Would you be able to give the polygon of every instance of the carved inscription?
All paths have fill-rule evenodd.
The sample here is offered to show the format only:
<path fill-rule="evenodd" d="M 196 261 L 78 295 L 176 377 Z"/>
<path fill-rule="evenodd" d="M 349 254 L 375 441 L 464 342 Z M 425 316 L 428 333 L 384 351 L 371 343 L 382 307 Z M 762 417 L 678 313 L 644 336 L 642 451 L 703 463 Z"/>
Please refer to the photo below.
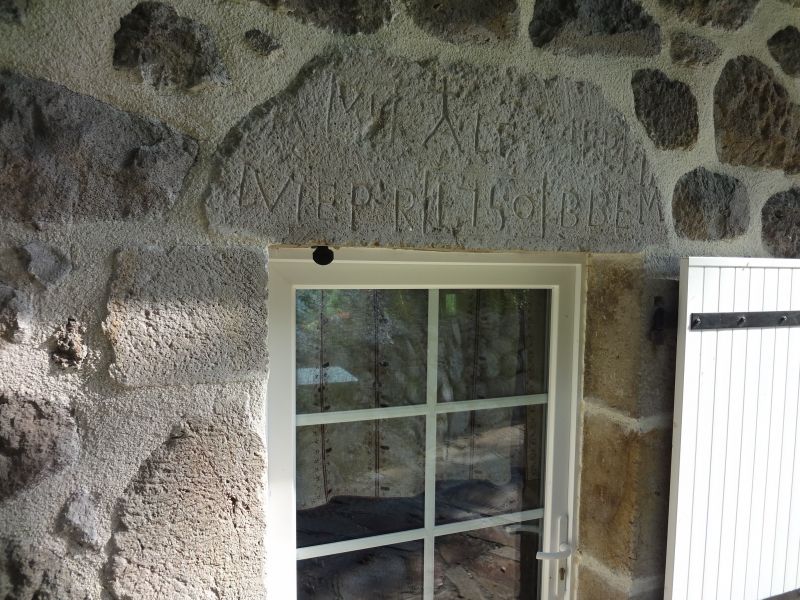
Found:
<path fill-rule="evenodd" d="M 502 248 L 633 250 L 665 240 L 664 212 L 656 181 L 642 147 L 622 119 L 589 84 L 562 80 L 543 81 L 531 76 L 458 66 L 421 65 L 373 54 L 352 53 L 332 57 L 301 74 L 293 92 L 287 92 L 257 108 L 230 133 L 216 159 L 218 163 L 208 192 L 208 217 L 217 229 L 265 236 L 280 242 L 370 243 Z"/>

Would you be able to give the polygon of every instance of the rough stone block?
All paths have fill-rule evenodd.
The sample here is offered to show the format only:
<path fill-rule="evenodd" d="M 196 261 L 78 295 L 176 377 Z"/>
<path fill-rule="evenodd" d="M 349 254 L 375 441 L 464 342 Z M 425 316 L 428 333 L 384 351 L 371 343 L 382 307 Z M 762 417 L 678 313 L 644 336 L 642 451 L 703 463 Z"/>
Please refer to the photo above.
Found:
<path fill-rule="evenodd" d="M 578 590 L 577 599 L 582 600 L 664 600 L 664 588 L 638 592 L 635 580 L 616 574 L 612 574 L 612 580 L 606 578 L 601 574 L 580 564 L 578 574 Z"/>
<path fill-rule="evenodd" d="M 11 23 L 20 23 L 24 20 L 28 6 L 28 0 L 0 0 L 0 22 Z"/>
<path fill-rule="evenodd" d="M 96 550 L 100 549 L 104 542 L 99 531 L 99 516 L 97 510 L 97 500 L 86 488 L 80 488 L 72 494 L 64 506 L 60 519 L 59 528 L 62 535 L 76 544 Z"/>
<path fill-rule="evenodd" d="M 710 64 L 717 60 L 721 55 L 721 49 L 714 43 L 706 38 L 680 31 L 672 32 L 670 39 L 670 55 L 673 62 L 685 66 L 696 67 Z"/>
<path fill-rule="evenodd" d="M 778 81 L 770 69 L 753 57 L 740 56 L 729 61 L 724 68 L 714 89 L 714 117 L 717 154 L 721 161 L 736 165 L 782 169 L 790 174 L 800 172 L 800 108 L 791 101 L 788 91 Z"/>
<path fill-rule="evenodd" d="M 32 308 L 27 294 L 4 284 L 0 283 L 0 338 L 13 342 L 22 342 L 30 325 L 32 314 Z"/>
<path fill-rule="evenodd" d="M 75 421 L 66 408 L 48 401 L 24 398 L 9 394 L 0 394 L 0 501 L 35 484 L 48 475 L 59 471 L 72 462 L 80 453 L 80 443 Z"/>
<path fill-rule="evenodd" d="M 443 0 L 439 2 L 431 2 L 427 0 L 404 0 L 406 8 L 416 24 L 433 35 L 454 43 L 469 42 L 486 42 L 512 39 L 516 36 L 519 14 L 516 0 L 497 0 L 489 2 L 482 0 Z"/>
<path fill-rule="evenodd" d="M 42 243 L 34 241 L 24 245 L 22 250 L 26 263 L 27 270 L 34 279 L 46 287 L 57 285 L 72 270 L 72 263 L 59 250 Z"/>
<path fill-rule="evenodd" d="M 592 556 L 600 557 L 609 568 L 633 578 L 662 574 L 665 568 L 671 451 L 671 429 L 657 429 L 642 433 L 627 428 L 602 416 L 586 414 L 584 418 L 583 456 L 581 470 L 581 503 L 580 529 L 581 549 Z"/>
<path fill-rule="evenodd" d="M 261 2 L 272 8 L 287 12 L 294 17 L 305 23 L 311 23 L 321 28 L 329 29 L 335 32 L 352 35 L 358 33 L 367 34 L 376 32 L 391 20 L 390 0 L 261 0 Z"/>
<path fill-rule="evenodd" d="M 776 32 L 768 41 L 767 45 L 770 53 L 785 73 L 794 77 L 800 76 L 800 30 L 796 27 L 792 26 L 788 26 Z"/>
<path fill-rule="evenodd" d="M 120 20 L 120 27 L 113 37 L 115 45 L 113 59 L 114 68 L 137 69 L 143 81 L 158 89 L 173 88 L 192 90 L 210 84 L 229 84 L 228 72 L 219 54 L 212 34 L 207 26 L 185 17 L 179 17 L 172 6 L 159 2 L 148 2 L 138 3 L 132 11 Z"/>
<path fill-rule="evenodd" d="M 31 223 L 50 222 L 60 223 L 117 220 L 164 214 L 172 205 L 195 158 L 197 145 L 195 141 L 162 124 L 123 112 L 89 97 L 77 94 L 55 84 L 0 71 L 0 189 L 4 189 L 4 198 L 0 206 L 0 220 Z"/>
<path fill-rule="evenodd" d="M 672 206 L 675 229 L 679 236 L 690 239 L 711 241 L 735 238 L 745 233 L 750 225 L 750 210 L 747 192 L 743 184 L 737 178 L 709 171 L 702 166 L 680 177 L 675 187 Z"/>
<path fill-rule="evenodd" d="M 277 50 L 281 47 L 274 37 L 264 31 L 257 29 L 252 29 L 245 32 L 245 39 L 252 50 L 262 56 L 268 56 Z"/>
<path fill-rule="evenodd" d="M 640 353 L 641 325 L 639 317 L 643 286 L 642 260 L 638 257 L 604 259 L 593 259 L 588 268 L 586 341 L 584 379 L 584 396 L 597 399 L 611 407 L 633 414 L 637 413 L 638 382 L 637 377 Z"/>
<path fill-rule="evenodd" d="M 800 258 L 800 188 L 795 188 L 770 196 L 762 209 L 762 240 L 764 245 L 773 256 L 783 258 Z"/>
<path fill-rule="evenodd" d="M 427 247 L 634 250 L 665 241 L 666 231 L 659 189 L 646 154 L 620 114 L 606 103 L 601 92 L 591 84 L 560 78 L 545 80 L 510 69 L 482 68 L 460 64 L 418 63 L 365 51 L 324 56 L 312 62 L 286 91 L 255 109 L 231 130 L 217 152 L 207 197 L 207 211 L 211 225 L 217 232 L 265 236 L 275 242 L 308 245 L 319 243 L 361 245 L 415 245 Z"/>
<path fill-rule="evenodd" d="M 535 3 L 533 17 L 529 27 L 529 33 L 534 46 L 580 54 L 641 55 L 647 56 L 658 54 L 661 46 L 660 27 L 644 9 L 635 0 L 619 0 L 612 2 L 601 0 L 540 0 Z"/>
<path fill-rule="evenodd" d="M 740 28 L 750 17 L 759 0 L 659 0 L 661 5 L 674 11 L 682 19 L 694 22 L 699 25 L 707 25 L 732 30 Z"/>
<path fill-rule="evenodd" d="M 643 69 L 635 72 L 632 78 L 632 85 L 636 115 L 657 147 L 663 149 L 690 148 L 697 140 L 699 130 L 697 102 L 689 86 L 682 82 L 668 78 L 663 72 L 653 69 Z"/>
<path fill-rule="evenodd" d="M 646 416 L 671 414 L 673 410 L 679 302 L 679 285 L 677 280 L 665 279 L 656 279 L 645 277 L 643 285 L 643 294 L 640 304 L 642 314 L 641 319 L 643 338 L 639 347 L 638 390 L 638 409 L 632 416 Z"/>
<path fill-rule="evenodd" d="M 222 600 L 263 597 L 262 563 L 264 529 L 261 492 L 264 463 L 262 442 L 255 432 L 232 425 L 221 418 L 212 422 L 201 421 L 185 423 L 174 430 L 170 438 L 152 453 L 127 487 L 118 505 L 119 522 L 113 535 L 113 548 L 107 568 L 110 593 L 118 598 L 218 598 Z"/>
<path fill-rule="evenodd" d="M 264 375 L 266 365 L 266 257 L 262 252 L 239 248 L 216 249 L 205 246 L 183 246 L 168 251 L 157 249 L 130 249 L 119 252 L 111 285 L 105 327 L 113 345 L 114 355 L 111 373 L 122 384 L 132 386 L 156 386 L 189 383 L 235 381 Z"/>

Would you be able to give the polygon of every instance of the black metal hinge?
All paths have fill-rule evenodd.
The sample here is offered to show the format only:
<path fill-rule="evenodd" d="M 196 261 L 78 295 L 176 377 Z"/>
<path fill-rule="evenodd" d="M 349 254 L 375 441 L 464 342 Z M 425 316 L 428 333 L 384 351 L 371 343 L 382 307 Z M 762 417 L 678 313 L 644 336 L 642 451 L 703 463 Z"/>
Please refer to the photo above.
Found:
<path fill-rule="evenodd" d="M 715 313 L 691 313 L 690 318 L 690 330 L 696 330 L 767 328 L 792 327 L 800 327 L 800 311 L 763 311 L 761 312 L 737 312 Z"/>

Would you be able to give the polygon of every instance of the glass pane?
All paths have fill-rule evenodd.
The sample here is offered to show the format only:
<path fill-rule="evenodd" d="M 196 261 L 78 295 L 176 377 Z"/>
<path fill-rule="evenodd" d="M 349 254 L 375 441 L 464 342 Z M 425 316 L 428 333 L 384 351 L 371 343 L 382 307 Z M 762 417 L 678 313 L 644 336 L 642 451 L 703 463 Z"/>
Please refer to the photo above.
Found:
<path fill-rule="evenodd" d="M 469 290 L 441 290 L 439 298 L 438 401 L 443 402 L 546 393 L 549 290 L 475 289 Z"/>
<path fill-rule="evenodd" d="M 423 558 L 423 543 L 419 541 L 298 561 L 298 600 L 351 600 L 364 599 L 387 600 L 417 600 L 422 598 Z"/>
<path fill-rule="evenodd" d="M 426 402 L 427 328 L 427 290 L 335 290 L 298 290 L 296 294 L 296 317 L 297 413 L 309 413 L 417 404 Z"/>
<path fill-rule="evenodd" d="M 298 427 L 296 475 L 297 503 L 297 529 L 298 547 L 302 547 L 423 527 L 425 417 L 409 417 L 314 426 Z"/>
<path fill-rule="evenodd" d="M 545 443 L 545 406 L 537 405 L 503 409 L 492 409 L 445 414 L 437 416 L 436 499 L 436 523 L 440 524 L 542 507 L 543 463 Z"/>
<path fill-rule="evenodd" d="M 435 565 L 434 596 L 437 600 L 476 599 L 506 599 L 534 600 L 539 598 L 539 565 L 534 556 L 540 548 L 539 521 L 525 522 L 523 529 L 497 527 L 438 537 L 435 543 Z"/>

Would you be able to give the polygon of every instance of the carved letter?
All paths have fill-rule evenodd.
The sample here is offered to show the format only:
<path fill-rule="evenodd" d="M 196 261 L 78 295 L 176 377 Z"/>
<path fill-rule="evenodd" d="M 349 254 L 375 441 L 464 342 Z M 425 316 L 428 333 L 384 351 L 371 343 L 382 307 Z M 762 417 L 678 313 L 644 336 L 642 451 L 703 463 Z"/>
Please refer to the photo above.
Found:
<path fill-rule="evenodd" d="M 513 210 L 517 217 L 522 220 L 526 220 L 532 217 L 535 207 L 534 199 L 529 195 L 522 194 L 517 196 L 513 199 L 512 206 Z"/>
<path fill-rule="evenodd" d="M 490 190 L 489 205 L 489 209 L 495 212 L 498 216 L 499 220 L 499 224 L 496 231 L 501 231 L 505 225 L 505 217 L 504 212 L 502 206 L 496 206 L 495 202 L 496 198 L 496 193 L 498 184 L 496 183 L 491 186 Z"/>
<path fill-rule="evenodd" d="M 260 171 L 247 164 L 243 168 L 242 177 L 239 190 L 239 202 L 240 206 L 249 206 L 253 205 L 260 200 L 267 208 L 269 212 L 273 211 L 278 202 L 283 197 L 292 179 L 290 175 L 286 177 L 278 193 L 270 203 L 268 192 L 263 184 Z M 249 193 L 252 190 L 254 194 Z"/>
<path fill-rule="evenodd" d="M 562 227 L 569 228 L 574 228 L 578 224 L 580 219 L 579 216 L 580 198 L 572 191 L 566 191 L 562 193 L 561 212 L 561 216 L 560 223 Z M 568 223 L 567 217 L 571 218 L 572 222 Z"/>
<path fill-rule="evenodd" d="M 630 225 L 630 220 L 629 218 L 627 224 L 623 224 L 625 217 L 631 215 L 631 211 L 625 207 L 623 201 L 622 194 L 618 192 L 617 194 L 616 211 L 616 215 L 615 224 L 617 228 L 628 228 Z"/>
<path fill-rule="evenodd" d="M 372 193 L 371 188 L 369 185 L 361 183 L 354 183 L 351 185 L 350 208 L 350 221 L 351 229 L 355 231 L 355 219 L 356 207 L 365 207 L 372 201 Z M 365 197 L 364 201 L 360 203 L 356 201 L 358 196 Z"/>
<path fill-rule="evenodd" d="M 592 190 L 590 194 L 589 225 L 591 227 L 604 225 L 610 220 L 608 212 L 609 212 L 609 206 L 608 197 L 604 191 L 600 190 L 596 191 Z"/>
<path fill-rule="evenodd" d="M 444 124 L 446 125 L 455 142 L 456 146 L 460 153 L 463 153 L 458 136 L 458 134 L 451 120 L 448 107 L 447 78 L 443 78 L 443 87 L 441 97 L 441 102 L 440 117 L 426 138 L 423 145 L 427 147 L 428 143 Z"/>
<path fill-rule="evenodd" d="M 663 222 L 664 218 L 658 192 L 656 188 L 652 188 L 648 191 L 641 194 L 639 208 L 639 223 L 643 225 L 645 224 L 645 208 L 648 215 L 652 213 L 654 208 L 655 208 L 658 214 L 658 221 Z"/>
<path fill-rule="evenodd" d="M 399 232 L 402 230 L 401 223 L 401 219 L 404 220 L 409 230 L 413 230 L 413 223 L 408 213 L 414 208 L 415 202 L 415 197 L 413 191 L 408 189 L 395 188 L 394 193 L 395 230 Z M 404 193 L 407 197 L 407 201 L 404 207 L 401 208 L 401 197 Z"/>

